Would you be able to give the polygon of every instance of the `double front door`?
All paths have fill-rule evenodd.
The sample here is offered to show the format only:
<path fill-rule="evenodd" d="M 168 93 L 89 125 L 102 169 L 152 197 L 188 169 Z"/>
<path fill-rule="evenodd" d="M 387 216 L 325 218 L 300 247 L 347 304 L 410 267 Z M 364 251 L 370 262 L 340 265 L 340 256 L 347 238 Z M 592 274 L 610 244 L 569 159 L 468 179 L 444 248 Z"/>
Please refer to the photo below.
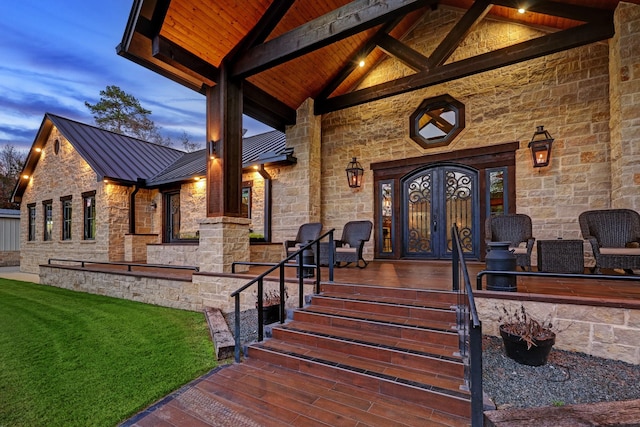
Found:
<path fill-rule="evenodd" d="M 478 257 L 480 237 L 480 213 L 478 183 L 478 171 L 459 165 L 432 166 L 414 173 L 402 179 L 401 213 L 402 245 L 402 257 L 407 258 L 440 259 L 450 258 L 452 253 L 451 229 L 454 224 L 459 228 L 463 249 L 466 255 L 472 258 Z"/>

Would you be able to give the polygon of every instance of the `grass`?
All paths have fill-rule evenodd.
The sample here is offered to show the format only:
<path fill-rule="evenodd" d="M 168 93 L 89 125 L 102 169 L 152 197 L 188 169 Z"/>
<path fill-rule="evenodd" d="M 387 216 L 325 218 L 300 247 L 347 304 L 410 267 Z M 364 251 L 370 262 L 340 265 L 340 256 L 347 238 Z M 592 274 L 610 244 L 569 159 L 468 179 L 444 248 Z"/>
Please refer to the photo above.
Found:
<path fill-rule="evenodd" d="M 114 426 L 184 384 L 215 367 L 216 362 L 205 318 L 202 313 L 184 311 L 24 282 L 0 279 L 0 426 Z"/>

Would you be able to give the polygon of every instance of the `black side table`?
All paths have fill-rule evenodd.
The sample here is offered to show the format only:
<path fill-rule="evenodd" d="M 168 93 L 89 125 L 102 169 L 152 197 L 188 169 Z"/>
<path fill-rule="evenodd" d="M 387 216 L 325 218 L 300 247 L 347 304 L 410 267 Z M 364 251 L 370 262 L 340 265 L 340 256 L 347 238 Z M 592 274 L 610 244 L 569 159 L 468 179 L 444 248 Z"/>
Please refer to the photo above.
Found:
<path fill-rule="evenodd" d="M 538 271 L 560 273 L 584 273 L 584 251 L 583 240 L 559 239 L 554 240 L 537 240 L 537 265 Z"/>

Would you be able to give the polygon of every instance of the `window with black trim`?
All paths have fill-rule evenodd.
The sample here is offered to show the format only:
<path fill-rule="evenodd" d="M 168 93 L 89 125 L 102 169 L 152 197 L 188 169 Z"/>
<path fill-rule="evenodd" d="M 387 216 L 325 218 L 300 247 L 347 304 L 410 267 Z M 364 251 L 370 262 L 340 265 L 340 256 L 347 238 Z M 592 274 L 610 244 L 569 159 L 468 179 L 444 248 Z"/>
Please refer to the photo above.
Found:
<path fill-rule="evenodd" d="M 36 237 L 36 203 L 31 204 L 27 205 L 28 213 L 28 241 L 35 241 Z"/>
<path fill-rule="evenodd" d="M 91 191 L 93 192 L 82 193 L 83 201 L 83 230 L 84 228 L 83 236 L 84 240 L 95 240 L 96 234 L 96 210 L 95 191 Z"/>
<path fill-rule="evenodd" d="M 241 184 L 243 185 L 242 189 L 241 200 L 241 211 L 242 217 L 251 218 L 251 209 L 252 189 L 252 185 L 253 185 L 252 181 L 245 181 Z"/>
<path fill-rule="evenodd" d="M 43 201 L 44 222 L 43 233 L 43 241 L 52 241 L 53 219 L 52 200 Z"/>
<path fill-rule="evenodd" d="M 509 204 L 508 197 L 508 192 L 507 167 L 490 168 L 486 170 L 486 183 L 487 217 L 505 214 L 507 212 Z"/>
<path fill-rule="evenodd" d="M 62 211 L 62 234 L 61 236 L 62 240 L 71 240 L 72 232 L 72 196 L 65 196 L 60 198 Z"/>
<path fill-rule="evenodd" d="M 454 139 L 465 127 L 465 108 L 463 104 L 447 94 L 441 96 L 425 99 L 410 117 L 410 137 L 423 148 L 427 148 L 445 146 L 451 143 Z"/>

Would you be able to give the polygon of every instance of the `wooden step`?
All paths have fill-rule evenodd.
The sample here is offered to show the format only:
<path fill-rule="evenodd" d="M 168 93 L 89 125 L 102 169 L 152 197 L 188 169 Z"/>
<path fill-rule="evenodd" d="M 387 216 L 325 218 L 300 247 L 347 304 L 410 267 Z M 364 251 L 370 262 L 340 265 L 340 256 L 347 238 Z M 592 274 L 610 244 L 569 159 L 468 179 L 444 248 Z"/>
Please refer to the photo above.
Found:
<path fill-rule="evenodd" d="M 337 296 L 328 296 L 323 294 L 313 296 L 312 303 L 314 306 L 318 306 L 339 308 L 352 311 L 362 311 L 370 314 L 374 313 L 406 318 L 429 320 L 451 324 L 455 323 L 456 319 L 456 312 L 449 308 L 435 308 L 397 302 L 387 302 L 355 300 L 351 298 L 345 298 Z"/>
<path fill-rule="evenodd" d="M 444 291 L 416 289 L 383 287 L 365 285 L 349 284 L 327 283 L 321 283 L 321 293 L 349 294 L 355 296 L 364 296 L 379 300 L 386 298 L 414 301 L 431 302 L 451 306 L 457 304 L 457 294 L 452 292 Z"/>
<path fill-rule="evenodd" d="M 331 335 L 325 331 L 321 332 L 310 327 L 306 328 L 297 321 L 280 327 L 275 327 L 271 330 L 273 338 L 290 343 L 298 343 L 322 349 L 335 350 L 345 354 L 362 357 L 402 366 L 460 378 L 464 375 L 464 367 L 460 359 L 452 355 L 448 357 L 421 351 L 413 351 L 400 347 L 376 343 L 374 336 L 369 342 L 364 336 L 348 339 L 339 335 Z M 341 332 L 334 329 L 333 333 Z"/>
<path fill-rule="evenodd" d="M 461 381 L 457 379 L 361 358 L 344 356 L 327 350 L 318 350 L 304 345 L 292 345 L 272 338 L 262 343 L 249 346 L 249 357 L 254 358 L 295 371 L 329 380 L 357 386 L 364 389 L 381 394 L 384 398 L 394 397 L 454 416 L 466 418 L 470 418 L 470 402 L 468 393 L 461 391 Z"/>
<path fill-rule="evenodd" d="M 390 323 L 387 321 L 378 321 L 352 316 L 346 316 L 338 310 L 319 310 L 312 307 L 306 307 L 305 309 L 297 310 L 293 312 L 293 320 L 310 323 L 322 326 L 330 326 L 340 328 L 350 329 L 354 331 L 362 331 L 368 333 L 376 333 L 385 336 L 423 342 L 427 342 L 433 345 L 451 347 L 458 347 L 458 333 L 450 328 L 446 330 L 439 330 L 429 329 L 422 326 Z M 438 323 L 438 326 L 444 327 L 446 326 Z"/>

